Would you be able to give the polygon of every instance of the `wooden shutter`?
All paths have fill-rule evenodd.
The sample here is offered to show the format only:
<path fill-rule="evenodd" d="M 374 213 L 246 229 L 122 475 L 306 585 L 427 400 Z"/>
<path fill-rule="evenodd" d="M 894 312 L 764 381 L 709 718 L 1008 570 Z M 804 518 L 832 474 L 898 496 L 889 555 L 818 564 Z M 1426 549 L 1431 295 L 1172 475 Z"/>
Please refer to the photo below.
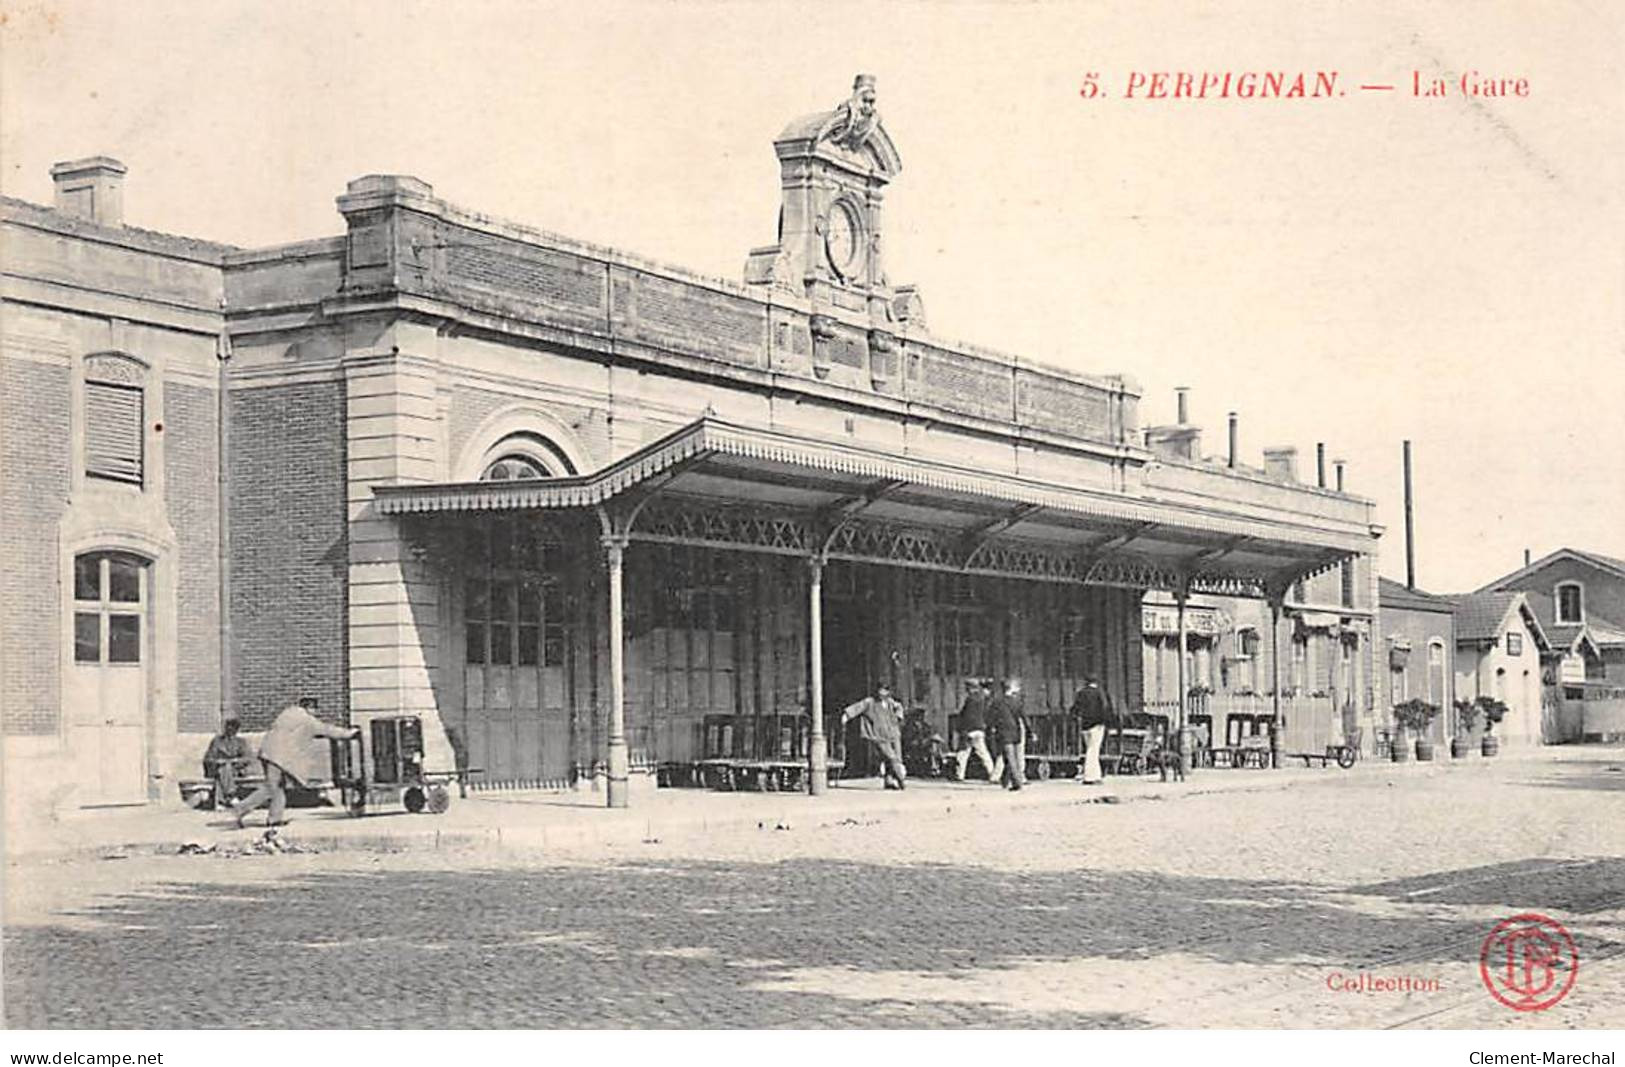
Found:
<path fill-rule="evenodd" d="M 85 386 L 86 453 L 86 475 L 139 484 L 143 481 L 143 396 L 141 388 L 90 381 Z"/>

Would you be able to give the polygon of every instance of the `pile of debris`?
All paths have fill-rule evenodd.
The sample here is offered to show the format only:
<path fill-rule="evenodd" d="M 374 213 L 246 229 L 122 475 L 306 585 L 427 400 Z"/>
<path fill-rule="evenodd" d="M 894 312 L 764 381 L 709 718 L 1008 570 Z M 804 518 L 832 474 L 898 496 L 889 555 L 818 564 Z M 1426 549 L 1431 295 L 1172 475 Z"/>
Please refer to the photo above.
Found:
<path fill-rule="evenodd" d="M 244 845 L 223 845 L 214 843 L 208 844 L 192 841 L 184 843 L 176 850 L 176 855 L 212 855 L 223 858 L 256 855 L 295 854 L 309 854 L 319 851 L 284 839 L 276 828 L 268 828 L 259 839 Z"/>

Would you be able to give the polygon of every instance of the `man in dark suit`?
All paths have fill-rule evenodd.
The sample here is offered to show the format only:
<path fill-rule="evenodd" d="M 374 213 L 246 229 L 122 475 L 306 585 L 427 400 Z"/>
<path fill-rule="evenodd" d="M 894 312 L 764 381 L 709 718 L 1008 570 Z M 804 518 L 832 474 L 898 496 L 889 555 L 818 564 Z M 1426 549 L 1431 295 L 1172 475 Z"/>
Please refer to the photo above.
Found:
<path fill-rule="evenodd" d="M 1021 681 L 1015 677 L 1006 680 L 1003 693 L 991 701 L 988 709 L 990 726 L 997 737 L 1003 753 L 1004 769 L 1003 784 L 1014 792 L 1026 785 L 1023 754 L 1024 744 L 1025 718 L 1021 694 Z"/>

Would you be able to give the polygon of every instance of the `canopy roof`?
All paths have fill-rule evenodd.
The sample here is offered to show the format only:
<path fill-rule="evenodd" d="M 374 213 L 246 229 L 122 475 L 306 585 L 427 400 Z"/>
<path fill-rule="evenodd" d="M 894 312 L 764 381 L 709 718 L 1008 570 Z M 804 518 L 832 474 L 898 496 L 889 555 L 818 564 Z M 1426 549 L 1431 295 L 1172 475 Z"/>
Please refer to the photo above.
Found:
<path fill-rule="evenodd" d="M 889 453 L 853 443 L 730 423 L 706 416 L 593 473 L 540 480 L 378 486 L 374 491 L 379 511 L 391 515 L 593 508 L 611 533 L 646 540 L 895 563 L 910 566 L 1150 588 L 1177 588 L 1188 578 L 1193 590 L 1258 596 L 1372 548 L 1370 529 L 1299 516 L 1266 519 L 1216 506 L 1202 507 L 982 470 L 935 459 Z"/>

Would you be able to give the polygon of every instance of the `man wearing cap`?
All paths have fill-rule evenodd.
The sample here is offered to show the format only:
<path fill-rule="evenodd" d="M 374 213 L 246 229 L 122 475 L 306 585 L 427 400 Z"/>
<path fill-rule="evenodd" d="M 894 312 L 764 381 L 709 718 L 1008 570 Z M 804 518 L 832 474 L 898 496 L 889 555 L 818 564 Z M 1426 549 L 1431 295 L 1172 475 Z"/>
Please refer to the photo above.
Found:
<path fill-rule="evenodd" d="M 988 719 L 1002 749 L 1004 765 L 1003 784 L 1010 790 L 1021 790 L 1025 785 L 1025 716 L 1021 693 L 1022 686 L 1019 678 L 1011 677 L 1005 681 L 1003 693 L 992 700 L 988 710 Z"/>
<path fill-rule="evenodd" d="M 863 738 L 870 743 L 880 762 L 883 782 L 886 789 L 901 789 L 905 788 L 906 772 L 901 755 L 901 724 L 903 717 L 903 706 L 892 697 L 889 683 L 877 682 L 875 694 L 848 706 L 843 710 L 842 725 L 854 718 L 860 718 L 860 730 Z"/>
<path fill-rule="evenodd" d="M 235 714 L 227 713 L 222 722 L 221 732 L 210 741 L 203 758 L 204 775 L 215 783 L 215 802 L 218 809 L 235 802 L 239 777 L 246 773 L 255 754 L 248 740 L 239 734 L 240 722 Z"/>
<path fill-rule="evenodd" d="M 968 769 L 970 755 L 974 752 L 987 772 L 989 783 L 998 783 L 1003 766 L 990 753 L 987 742 L 987 715 L 988 693 L 986 683 L 983 679 L 969 678 L 964 682 L 966 694 L 958 714 L 958 728 L 961 739 L 961 748 L 955 753 L 958 780 L 964 780 Z"/>
<path fill-rule="evenodd" d="M 329 766 L 328 746 L 319 743 L 321 739 L 341 739 L 359 736 L 360 730 L 325 723 L 314 715 L 317 705 L 317 698 L 305 697 L 281 711 L 262 741 L 259 755 L 265 774 L 265 782 L 240 803 L 230 809 L 240 829 L 247 814 L 269 801 L 268 826 L 282 825 L 286 800 L 286 783 L 298 784 L 319 778 Z"/>

